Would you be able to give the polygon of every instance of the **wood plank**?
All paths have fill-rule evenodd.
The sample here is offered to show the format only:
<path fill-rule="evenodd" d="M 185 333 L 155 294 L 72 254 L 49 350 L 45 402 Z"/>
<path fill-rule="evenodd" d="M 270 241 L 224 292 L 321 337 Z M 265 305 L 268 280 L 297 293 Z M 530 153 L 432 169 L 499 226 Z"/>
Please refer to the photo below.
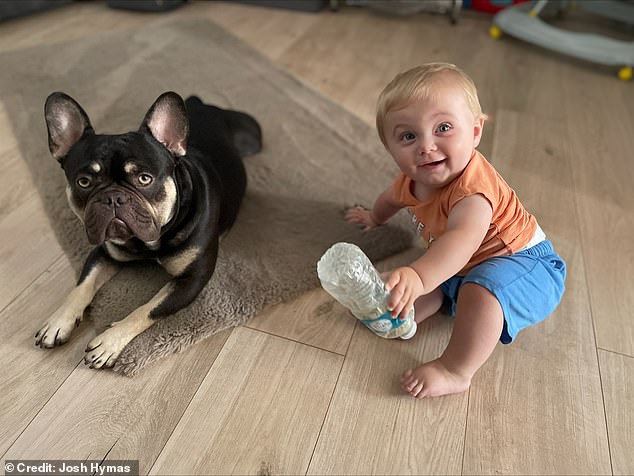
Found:
<path fill-rule="evenodd" d="M 267 8 L 262 6 L 225 2 L 211 2 L 206 5 L 194 5 L 200 15 L 206 16 L 210 20 L 223 27 L 270 59 L 276 60 L 315 24 L 321 22 L 323 15 L 317 15 L 313 13 L 287 9 L 273 8 Z M 190 14 L 195 13 L 193 8 Z M 262 21 L 264 16 L 267 21 Z"/>
<path fill-rule="evenodd" d="M 95 371 L 82 364 L 69 376 L 6 453 L 4 459 L 62 459 L 66 460 L 103 459 L 127 459 L 140 460 L 140 474 L 146 474 L 165 444 L 223 345 L 231 331 L 226 331 L 214 335 L 180 354 L 173 355 L 163 359 L 155 365 L 147 367 L 133 378 L 124 377 L 111 371 Z"/>
<path fill-rule="evenodd" d="M 475 57 L 488 48 L 491 42 L 486 35 L 489 19 L 480 15 L 467 15 L 470 19 L 456 27 L 450 26 L 446 16 L 424 14 L 405 17 L 399 16 L 380 15 L 370 9 L 343 9 L 337 13 L 321 16 L 321 21 L 313 27 L 278 59 L 294 74 L 306 80 L 310 85 L 354 113 L 373 127 L 375 120 L 375 107 L 378 94 L 397 73 L 424 62 L 435 61 L 446 61 L 476 66 L 479 62 Z"/>
<path fill-rule="evenodd" d="M 3 167 L 3 172 L 0 176 L 0 221 L 21 204 L 28 199 L 35 195 L 35 191 L 29 171 L 19 152 L 18 141 L 13 130 L 12 125 L 3 101 L 0 100 L 0 163 Z"/>
<path fill-rule="evenodd" d="M 568 117 L 575 119 L 567 122 L 567 134 L 573 159 L 572 170 L 576 192 L 580 227 L 580 236 L 587 268 L 587 276 L 598 347 L 634 357 L 634 320 L 630 317 L 634 305 L 634 287 L 626 284 L 634 281 L 634 189 L 631 185 L 634 118 L 632 84 L 610 78 L 597 78 L 598 74 L 580 71 L 573 82 L 564 89 L 563 106 Z"/>
<path fill-rule="evenodd" d="M 403 371 L 421 362 L 436 358 L 447 344 L 451 328 L 451 319 L 445 316 L 436 316 L 428 319 L 420 326 L 417 335 L 409 341 L 380 339 L 360 324 L 356 325 L 355 331 L 334 396 L 308 471 L 310 475 L 334 474 L 459 474 L 461 470 L 468 393 L 421 401 L 412 398 L 401 389 L 398 382 Z"/>
<path fill-rule="evenodd" d="M 342 355 L 346 353 L 355 324 L 355 319 L 347 314 L 346 310 L 321 289 L 315 289 L 290 302 L 277 305 L 267 309 L 248 323 L 247 327 L 292 340 Z"/>
<path fill-rule="evenodd" d="M 306 470 L 341 367 L 343 357 L 245 328 L 237 328 L 221 353 L 149 474 L 304 474 Z"/>
<path fill-rule="evenodd" d="M 634 358 L 610 352 L 599 350 L 599 358 L 610 446 L 613 475 L 634 475 L 634 454 L 633 450 L 634 434 Z"/>
<path fill-rule="evenodd" d="M 527 208 L 534 213 L 545 232 L 567 264 L 568 273 L 564 298 L 558 309 L 545 321 L 521 332 L 513 344 L 502 347 L 476 375 L 471 389 L 463 474 L 605 474 L 610 472 L 609 450 L 603 412 L 600 382 L 584 268 L 584 261 L 579 244 L 578 223 L 574 207 L 575 198 L 570 169 L 571 156 L 563 124 L 541 117 L 508 111 L 498 111 L 498 119 L 492 162 L 518 194 Z"/>
<path fill-rule="evenodd" d="M 62 302 L 65 296 L 74 286 L 75 278 L 74 273 L 65 257 L 60 257 L 9 305 L 0 314 L 0 341 L 4 342 L 0 349 L 0 360 L 4 363 L 0 368 L 0 379 L 3 383 L 3 391 L 0 395 L 0 456 L 8 449 L 83 358 L 85 345 L 89 336 L 94 334 L 90 325 L 85 324 L 75 331 L 73 339 L 62 347 L 50 350 L 43 350 L 34 346 L 34 334 L 49 315 L 53 313 Z"/>
<path fill-rule="evenodd" d="M 25 202 L 36 197 L 36 191 L 26 165 L 24 161 L 20 158 L 16 149 L 0 152 L 0 163 L 5 167 L 4 172 L 0 177 L 0 222 L 17 208 Z"/>
<path fill-rule="evenodd" d="M 0 30 L 0 51 L 10 51 L 39 45 L 65 42 L 71 40 L 77 40 L 103 31 L 120 30 L 146 24 L 151 16 L 133 12 L 106 8 L 105 3 L 95 2 L 83 2 L 76 4 L 68 5 L 37 14 L 25 16 L 4 22 Z"/>
<path fill-rule="evenodd" d="M 46 269 L 63 254 L 62 250 L 49 224 L 41 203 L 37 196 L 33 195 L 28 198 L 0 221 L 0 234 L 3 238 L 0 242 L 0 276 L 5 277 L 0 288 L 0 310 L 8 304 Z"/>

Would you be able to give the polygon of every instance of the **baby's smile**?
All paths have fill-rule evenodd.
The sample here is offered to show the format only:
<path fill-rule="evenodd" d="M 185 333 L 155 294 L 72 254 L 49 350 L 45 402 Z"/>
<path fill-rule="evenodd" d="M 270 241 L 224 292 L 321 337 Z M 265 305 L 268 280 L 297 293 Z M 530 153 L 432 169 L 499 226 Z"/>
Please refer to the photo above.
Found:
<path fill-rule="evenodd" d="M 420 165 L 419 167 L 430 168 L 428 169 L 433 169 L 446 162 L 448 160 L 445 158 L 443 159 L 437 160 L 425 163 Z"/>

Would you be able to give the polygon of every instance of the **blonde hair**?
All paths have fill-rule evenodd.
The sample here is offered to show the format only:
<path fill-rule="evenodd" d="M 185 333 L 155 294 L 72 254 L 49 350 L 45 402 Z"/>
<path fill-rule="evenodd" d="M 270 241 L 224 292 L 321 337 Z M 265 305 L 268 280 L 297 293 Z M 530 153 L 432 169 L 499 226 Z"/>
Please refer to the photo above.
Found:
<path fill-rule="evenodd" d="M 439 63 L 429 63 L 419 66 L 398 74 L 381 92 L 377 101 L 376 116 L 376 123 L 377 131 L 382 142 L 386 147 L 386 141 L 384 129 L 387 113 L 400 107 L 405 106 L 407 102 L 432 96 L 436 85 L 450 83 L 462 89 L 468 106 L 474 116 L 474 120 L 487 119 L 487 117 L 482 111 L 477 94 L 476 86 L 470 77 L 454 64 Z"/>

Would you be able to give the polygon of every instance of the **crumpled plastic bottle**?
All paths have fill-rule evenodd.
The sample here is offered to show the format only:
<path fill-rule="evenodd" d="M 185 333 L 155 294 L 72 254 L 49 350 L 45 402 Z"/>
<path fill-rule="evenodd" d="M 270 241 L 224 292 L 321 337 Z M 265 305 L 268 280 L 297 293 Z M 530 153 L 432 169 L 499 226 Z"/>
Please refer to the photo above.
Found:
<path fill-rule="evenodd" d="M 353 315 L 378 336 L 385 338 L 396 338 L 409 339 L 415 335 L 417 327 L 414 317 L 414 309 L 410 310 L 405 319 L 393 318 L 387 308 L 389 294 L 385 289 L 385 284 L 380 275 L 369 259 L 359 247 L 351 243 L 340 242 L 330 247 L 319 260 L 317 264 L 317 272 L 323 288 L 335 299 L 351 311 Z"/>

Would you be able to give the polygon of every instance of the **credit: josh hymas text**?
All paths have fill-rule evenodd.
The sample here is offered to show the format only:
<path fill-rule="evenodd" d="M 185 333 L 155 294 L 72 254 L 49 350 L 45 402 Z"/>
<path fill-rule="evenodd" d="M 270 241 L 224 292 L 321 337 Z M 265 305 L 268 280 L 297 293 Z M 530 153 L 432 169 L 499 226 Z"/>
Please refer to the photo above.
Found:
<path fill-rule="evenodd" d="M 57 475 L 55 476 L 68 475 L 123 476 L 138 475 L 138 461 L 127 460 L 123 461 L 87 461 L 41 460 L 17 461 L 7 460 L 5 463 L 5 472 L 7 476 L 12 475 L 19 475 L 23 476 L 34 475 L 42 476 L 45 475 Z"/>

